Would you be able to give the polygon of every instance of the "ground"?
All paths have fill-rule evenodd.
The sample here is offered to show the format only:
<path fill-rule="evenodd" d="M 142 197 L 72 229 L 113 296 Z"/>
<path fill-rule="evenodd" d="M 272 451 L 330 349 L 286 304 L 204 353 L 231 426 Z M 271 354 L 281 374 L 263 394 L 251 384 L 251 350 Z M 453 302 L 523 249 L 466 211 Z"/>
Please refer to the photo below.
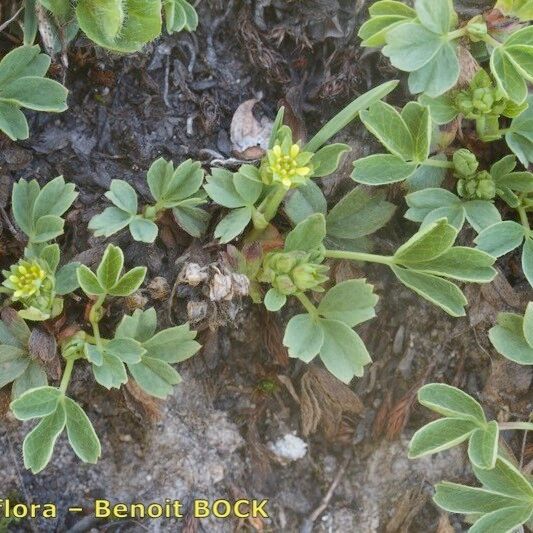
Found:
<path fill-rule="evenodd" d="M 373 283 L 380 298 L 378 317 L 361 329 L 374 361 L 363 379 L 355 380 L 349 389 L 331 379 L 318 365 L 310 367 L 288 359 L 279 338 L 287 316 L 268 318 L 245 298 L 216 299 L 216 269 L 223 269 L 222 248 L 208 240 L 192 240 L 167 219 L 154 246 L 133 242 L 127 231 L 110 240 L 124 247 L 127 266 L 148 266 L 148 288 L 129 302 L 113 302 L 108 321 L 113 325 L 125 306 L 156 306 L 161 327 L 191 319 L 204 345 L 202 353 L 180 367 L 184 381 L 166 403 L 147 402 L 134 388 L 110 394 L 94 384 L 85 368 L 76 372 L 70 392 L 84 405 L 102 440 L 103 458 L 96 466 L 80 464 L 62 439 L 46 472 L 35 476 L 24 470 L 19 450 L 27 427 L 5 414 L 0 422 L 2 493 L 22 501 L 56 501 L 62 511 L 56 521 L 11 523 L 9 531 L 232 531 L 236 530 L 324 532 L 462 531 L 459 518 L 443 516 L 431 502 L 432 483 L 442 479 L 466 482 L 473 480 L 461 448 L 419 461 L 408 461 L 405 451 L 411 434 L 431 417 L 415 403 L 416 388 L 429 381 L 446 381 L 482 398 L 491 415 L 503 420 L 512 415 L 526 418 L 531 410 L 532 370 L 503 362 L 490 347 L 485 333 L 502 308 L 522 310 L 528 298 L 526 282 L 516 273 L 516 257 L 500 262 L 501 276 L 489 287 L 468 287 L 469 318 L 451 319 L 398 285 L 382 267 L 358 268 Z M 114 177 L 126 180 L 148 200 L 145 173 L 151 162 L 161 155 L 177 163 L 189 157 L 209 164 L 233 164 L 227 159 L 247 156 L 233 153 L 231 123 L 239 104 L 251 99 L 259 101 L 245 119 L 269 122 L 281 104 L 287 106 L 292 127 L 304 138 L 357 95 L 398 74 L 378 54 L 358 48 L 356 32 L 366 15 L 366 0 L 200 0 L 200 29 L 194 34 L 167 35 L 133 56 L 117 57 L 92 49 L 82 37 L 70 48 L 68 71 L 57 57 L 54 73 L 70 89 L 69 110 L 61 115 L 31 114 L 31 139 L 16 144 L 0 137 L 0 207 L 5 208 L 11 184 L 19 178 L 37 178 L 42 184 L 60 174 L 77 185 L 80 195 L 68 217 L 68 229 L 61 243 L 64 256 L 93 266 L 105 244 L 85 229 L 90 218 L 107 204 L 103 194 Z M 68 505 L 83 505 L 100 496 L 117 501 L 180 499 L 185 503 L 186 517 L 178 522 L 121 520 L 107 523 L 65 512 Z M 269 520 L 197 520 L 189 513 L 192 499 L 239 498 L 268 498 Z M 415 231 L 415 226 L 402 218 L 403 197 L 392 191 L 389 198 L 399 206 L 397 217 L 376 238 L 376 248 L 389 251 Z M 352 124 L 338 137 L 352 146 L 351 159 L 374 152 L 376 145 L 359 123 Z M 321 183 L 331 203 L 352 186 L 349 160 L 336 176 Z M 5 267 L 23 246 L 3 219 L 0 264 Z M 210 278 L 196 289 L 187 285 L 182 269 L 191 262 L 207 268 Z M 72 299 L 66 311 L 82 320 L 83 307 Z M 400 105 L 407 96 L 404 78 L 394 97 Z M 472 0 L 461 4 L 464 10 L 487 3 Z M 13 45 L 7 37 L 0 44 L 5 52 Z M 222 213 L 211 207 L 214 223 Z M 518 450 L 521 442 L 509 441 Z"/>

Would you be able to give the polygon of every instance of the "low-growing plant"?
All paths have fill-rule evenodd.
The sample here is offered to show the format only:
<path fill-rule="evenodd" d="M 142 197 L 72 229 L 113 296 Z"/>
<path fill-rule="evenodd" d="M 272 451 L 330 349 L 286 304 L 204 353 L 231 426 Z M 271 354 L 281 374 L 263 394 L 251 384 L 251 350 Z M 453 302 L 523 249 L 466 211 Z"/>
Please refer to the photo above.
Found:
<path fill-rule="evenodd" d="M 19 420 L 39 419 L 39 423 L 26 436 L 23 446 L 24 465 L 34 473 L 41 471 L 50 461 L 57 438 L 66 429 L 68 440 L 76 455 L 85 462 L 95 463 L 101 453 L 100 443 L 91 422 L 80 405 L 67 395 L 75 363 L 84 361 L 91 366 L 95 381 L 107 389 L 119 388 L 131 379 L 146 393 L 158 398 L 165 398 L 182 379 L 172 365 L 187 359 L 197 352 L 201 346 L 195 341 L 196 332 L 190 330 L 188 324 L 157 331 L 157 317 L 154 309 L 137 310 L 130 316 L 125 314 L 109 339 L 102 335 L 100 324 L 106 313 L 104 306 L 110 297 L 126 297 L 132 295 L 145 280 L 146 267 L 135 267 L 123 274 L 124 257 L 121 248 L 109 244 L 95 273 L 84 265 L 69 263 L 57 271 L 60 260 L 60 245 L 51 242 L 63 233 L 64 221 L 61 217 L 73 203 L 77 195 L 73 185 L 65 183 L 59 176 L 41 188 L 37 182 L 21 180 L 13 186 L 12 210 L 15 221 L 28 238 L 22 258 L 4 273 L 5 280 L 0 290 L 5 296 L 0 324 L 0 388 L 13 382 L 11 410 Z M 88 315 L 89 333 L 74 323 L 59 333 L 61 354 L 64 362 L 60 385 L 50 385 L 45 362 L 41 360 L 43 332 L 36 326 L 29 327 L 25 320 L 48 322 L 48 331 L 54 331 L 55 318 L 63 312 L 63 297 L 80 288 L 91 301 Z M 48 334 L 48 355 L 54 358 L 57 350 L 56 339 Z M 175 185 L 175 175 L 166 164 L 168 182 Z M 160 200 L 166 198 L 172 203 L 173 196 L 166 197 L 164 183 L 160 182 L 161 190 Z M 18 311 L 6 305 L 20 306 Z"/>
<path fill-rule="evenodd" d="M 59 83 L 45 77 L 51 62 L 50 57 L 40 52 L 39 46 L 21 46 L 13 50 L 3 57 L 0 63 L 0 130 L 13 140 L 21 140 L 29 138 L 29 129 L 27 120 L 21 109 L 26 109 L 58 113 L 67 110 L 67 89 Z"/>
<path fill-rule="evenodd" d="M 103 213 L 93 217 L 89 224 L 89 229 L 93 230 L 95 235 L 109 237 L 127 226 L 134 240 L 150 243 L 154 242 L 158 234 L 157 219 L 164 211 L 171 210 L 178 225 L 193 237 L 200 237 L 206 229 L 210 217 L 207 212 L 198 207 L 205 202 L 205 193 L 200 190 L 205 176 L 200 163 L 189 160 L 174 168 L 173 163 L 160 158 L 152 164 L 147 174 L 147 182 L 155 204 L 146 206 L 139 215 L 137 193 L 130 184 L 122 180 L 112 180 L 110 190 L 105 195 L 115 206 L 106 208 Z"/>
<path fill-rule="evenodd" d="M 57 34 L 49 36 L 55 41 L 53 44 L 57 50 L 61 49 L 64 41 L 73 39 L 80 28 L 88 38 L 101 47 L 114 51 L 125 53 L 136 52 L 149 42 L 154 40 L 161 34 L 164 17 L 166 30 L 169 34 L 182 31 L 194 32 L 199 24 L 198 16 L 192 4 L 185 0 L 74 0 L 25 0 L 24 36 L 26 44 L 33 44 L 37 31 L 38 10 L 43 10 L 50 14 Z"/>
<path fill-rule="evenodd" d="M 420 404 L 443 416 L 418 430 L 414 435 L 409 445 L 409 458 L 414 459 L 443 451 L 468 441 L 468 456 L 474 472 L 482 487 L 473 487 L 447 482 L 437 484 L 434 500 L 438 506 L 449 512 L 469 515 L 473 524 L 469 531 L 477 533 L 491 532 L 508 533 L 525 524 L 531 525 L 533 514 L 533 485 L 530 479 L 520 471 L 506 450 L 499 443 L 500 432 L 507 430 L 533 430 L 533 424 L 528 422 L 499 423 L 493 420 L 488 422 L 480 404 L 473 398 L 457 388 L 442 384 L 430 384 L 421 388 L 417 394 Z"/>

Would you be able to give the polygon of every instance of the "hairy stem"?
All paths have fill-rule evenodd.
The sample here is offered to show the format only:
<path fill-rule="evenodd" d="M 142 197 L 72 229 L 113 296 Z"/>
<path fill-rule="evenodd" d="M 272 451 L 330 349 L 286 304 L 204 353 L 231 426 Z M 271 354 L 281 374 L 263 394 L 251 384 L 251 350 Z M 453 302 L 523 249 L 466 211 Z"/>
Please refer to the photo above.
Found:
<path fill-rule="evenodd" d="M 486 33 L 482 38 L 483 41 L 490 46 L 494 48 L 498 48 L 503 44 L 497 40 L 490 35 Z"/>
<path fill-rule="evenodd" d="M 365 262 L 376 263 L 391 266 L 395 264 L 394 257 L 392 256 L 383 256 L 375 254 L 371 254 L 359 252 L 342 251 L 332 250 L 326 250 L 325 257 L 335 259 L 344 259 Z"/>
<path fill-rule="evenodd" d="M 319 318 L 319 314 L 317 309 L 316 307 L 307 296 L 303 293 L 299 293 L 295 295 L 296 297 L 300 302 L 309 314 L 315 318 Z"/>
<path fill-rule="evenodd" d="M 509 430 L 516 430 L 533 431 L 533 423 L 525 422 L 508 422 L 504 423 L 499 423 L 498 425 L 500 430 L 504 431 Z"/>
<path fill-rule="evenodd" d="M 60 386 L 60 390 L 65 393 L 69 385 L 74 365 L 76 358 L 67 358 L 66 364 L 61 381 Z"/>
<path fill-rule="evenodd" d="M 102 343 L 99 327 L 99 322 L 101 318 L 99 312 L 105 300 L 106 294 L 98 296 L 97 300 L 92 307 L 89 316 L 89 320 L 91 324 L 93 331 L 94 336 L 97 346 L 101 347 Z"/>
<path fill-rule="evenodd" d="M 448 41 L 450 41 L 458 39 L 466 35 L 467 31 L 466 27 L 464 27 L 448 33 L 446 37 Z"/>

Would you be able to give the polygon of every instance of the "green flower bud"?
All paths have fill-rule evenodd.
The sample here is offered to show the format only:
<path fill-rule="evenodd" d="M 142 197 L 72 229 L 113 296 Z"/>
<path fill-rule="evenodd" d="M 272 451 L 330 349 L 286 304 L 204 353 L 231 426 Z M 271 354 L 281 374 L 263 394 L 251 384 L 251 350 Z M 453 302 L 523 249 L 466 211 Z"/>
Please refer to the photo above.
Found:
<path fill-rule="evenodd" d="M 479 164 L 476 157 L 472 152 L 467 149 L 461 149 L 456 151 L 453 155 L 453 162 L 456 173 L 460 176 L 465 177 L 470 176 L 474 174 L 478 168 Z"/>
<path fill-rule="evenodd" d="M 475 175 L 463 178 L 458 181 L 457 187 L 457 191 L 460 197 L 469 200 L 474 200 L 476 199 L 489 201 L 494 199 L 496 195 L 496 185 L 490 173 L 486 171 L 481 171 Z"/>
<path fill-rule="evenodd" d="M 467 34 L 472 42 L 478 42 L 482 40 L 484 36 L 488 34 L 488 29 L 486 24 L 483 20 L 481 16 L 477 16 L 469 21 L 466 27 Z"/>
<path fill-rule="evenodd" d="M 321 285 L 329 279 L 326 275 L 328 267 L 311 261 L 310 253 L 296 251 L 294 252 L 272 252 L 267 255 L 264 260 L 262 269 L 258 277 L 259 282 L 271 284 L 278 292 L 287 296 L 310 290 L 319 292 L 323 290 Z"/>

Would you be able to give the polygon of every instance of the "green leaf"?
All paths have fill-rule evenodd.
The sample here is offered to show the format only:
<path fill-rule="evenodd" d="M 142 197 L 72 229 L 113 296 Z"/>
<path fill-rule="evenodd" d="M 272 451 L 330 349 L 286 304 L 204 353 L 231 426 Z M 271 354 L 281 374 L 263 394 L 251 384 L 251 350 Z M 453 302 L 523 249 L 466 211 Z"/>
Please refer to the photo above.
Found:
<path fill-rule="evenodd" d="M 444 125 L 449 123 L 458 116 L 458 112 L 450 96 L 448 95 L 443 95 L 433 98 L 423 93 L 418 99 L 421 104 L 429 107 L 431 118 L 437 125 Z"/>
<path fill-rule="evenodd" d="M 263 190 L 263 184 L 260 178 L 258 170 L 254 167 L 250 165 L 242 165 L 238 172 L 233 175 L 234 185 L 235 189 L 241 198 L 250 205 L 253 205 L 259 198 Z"/>
<path fill-rule="evenodd" d="M 58 216 L 52 215 L 41 216 L 36 222 L 33 235 L 30 235 L 31 241 L 36 244 L 47 242 L 59 236 L 63 233 L 64 224 L 64 220 Z"/>
<path fill-rule="evenodd" d="M 322 214 L 319 213 L 312 215 L 302 222 L 300 222 L 287 236 L 285 242 L 285 252 L 296 251 L 310 252 L 314 251 L 322 244 L 326 234 L 326 221 Z"/>
<path fill-rule="evenodd" d="M 128 53 L 138 51 L 145 44 L 159 36 L 162 24 L 161 13 L 161 0 L 78 0 L 76 10 L 77 20 L 82 31 L 93 41 L 100 46 L 116 51 Z"/>
<path fill-rule="evenodd" d="M 193 237 L 199 238 L 206 232 L 211 215 L 201 208 L 188 206 L 189 205 L 180 205 L 172 209 L 173 214 L 178 225 L 186 232 Z"/>
<path fill-rule="evenodd" d="M 48 265 L 50 272 L 55 272 L 59 263 L 60 257 L 60 252 L 59 245 L 55 244 L 50 245 L 46 246 L 42 249 L 40 253 L 40 258 Z"/>
<path fill-rule="evenodd" d="M 38 72 L 30 72 L 26 69 L 31 68 L 39 56 L 46 56 L 43 54 L 39 54 L 40 50 L 39 45 L 34 46 L 22 46 L 15 48 L 4 56 L 0 62 L 0 86 L 8 84 L 16 79 L 30 74 L 37 75 L 39 74 L 44 75 L 48 69 L 49 63 L 49 59 L 45 70 Z"/>
<path fill-rule="evenodd" d="M 138 341 L 131 338 L 115 338 L 105 345 L 105 352 L 117 357 L 122 361 L 129 364 L 134 364 L 140 362 L 142 356 L 146 353 L 146 349 Z"/>
<path fill-rule="evenodd" d="M 442 37 L 419 24 L 415 23 L 407 23 L 396 27 L 387 33 L 386 38 L 387 45 L 383 48 L 382 53 L 389 58 L 393 66 L 403 71 L 412 72 L 417 70 L 423 67 L 433 59 L 446 42 Z"/>
<path fill-rule="evenodd" d="M 419 389 L 418 394 L 418 401 L 427 408 L 444 416 L 469 420 L 483 426 L 486 424 L 486 418 L 482 408 L 479 403 L 470 396 L 459 389 L 446 384 L 436 383 L 426 385 Z"/>
<path fill-rule="evenodd" d="M 109 390 L 112 388 L 120 388 L 120 386 L 126 383 L 128 379 L 125 367 L 121 360 L 118 357 L 104 352 L 102 365 L 98 366 L 94 365 L 92 367 L 95 378 L 98 383 Z"/>
<path fill-rule="evenodd" d="M 75 402 L 69 398 L 65 398 L 66 425 L 68 438 L 69 442 L 77 456 L 84 462 L 94 464 L 96 463 L 101 454 L 101 445 L 91 422 L 81 407 Z"/>
<path fill-rule="evenodd" d="M 191 357 L 198 352 L 201 347 L 199 343 L 194 340 L 196 336 L 196 331 L 191 331 L 188 324 L 174 327 L 163 330 L 144 342 L 143 346 L 147 351 L 147 356 L 170 363 L 179 363 Z"/>
<path fill-rule="evenodd" d="M 301 314 L 295 316 L 288 322 L 283 339 L 283 344 L 288 348 L 289 357 L 296 358 L 308 363 L 317 356 L 322 347 L 324 340 L 324 332 L 320 324 L 308 314 Z"/>
<path fill-rule="evenodd" d="M 500 313 L 498 316 L 498 324 L 489 330 L 489 339 L 496 350 L 505 357 L 519 364 L 528 365 L 533 365 L 533 347 L 529 345 L 524 334 L 524 319 L 519 315 L 508 313 Z"/>
<path fill-rule="evenodd" d="M 137 194 L 134 188 L 128 183 L 122 180 L 115 179 L 111 181 L 110 190 L 104 194 L 116 207 L 132 215 L 137 215 L 138 203 Z"/>
<path fill-rule="evenodd" d="M 452 16 L 454 13 L 452 4 L 450 0 L 415 0 L 415 7 L 416 13 L 422 25 L 431 31 L 438 34 L 445 34 L 449 32 L 452 26 Z"/>
<path fill-rule="evenodd" d="M 332 144 L 323 147 L 316 152 L 313 156 L 310 163 L 313 169 L 312 177 L 323 177 L 328 176 L 336 171 L 340 164 L 343 154 L 352 150 L 347 144 Z"/>
<path fill-rule="evenodd" d="M 0 101 L 0 130 L 8 136 L 12 141 L 21 140 L 26 140 L 29 136 L 29 129 L 27 121 L 23 113 L 16 105 Z"/>
<path fill-rule="evenodd" d="M 215 228 L 214 237 L 219 238 L 221 243 L 224 244 L 230 242 L 242 233 L 246 229 L 252 218 L 252 207 L 244 207 L 234 210 L 224 217 Z"/>
<path fill-rule="evenodd" d="M 77 270 L 80 264 L 76 262 L 72 262 L 62 267 L 57 271 L 55 279 L 55 291 L 57 295 L 65 295 L 75 291 L 80 286 L 77 277 Z"/>
<path fill-rule="evenodd" d="M 77 269 L 77 280 L 79 285 L 84 292 L 88 295 L 102 295 L 106 293 L 106 291 L 100 284 L 96 276 L 88 267 L 84 265 L 80 265 Z"/>
<path fill-rule="evenodd" d="M 522 256 L 522 269 L 525 276 L 531 286 L 533 287 L 533 237 L 530 235 L 526 236 L 523 247 Z"/>
<path fill-rule="evenodd" d="M 439 307 L 452 316 L 457 317 L 465 316 L 465 307 L 468 303 L 464 295 L 458 287 L 452 283 L 448 281 L 432 275 L 422 273 L 414 272 L 397 267 L 392 267 L 393 272 L 403 284 L 430 302 Z"/>
<path fill-rule="evenodd" d="M 489 513 L 496 510 L 515 505 L 517 500 L 480 488 L 466 486 L 448 482 L 444 482 L 436 485 L 436 492 L 434 498 L 435 503 L 448 512 L 468 514 L 469 513 Z"/>
<path fill-rule="evenodd" d="M 443 418 L 432 422 L 419 429 L 413 436 L 409 445 L 409 458 L 413 459 L 440 452 L 451 448 L 467 440 L 476 431 L 482 431 L 476 429 L 477 425 L 473 422 L 468 420 L 453 418 Z"/>
<path fill-rule="evenodd" d="M 48 382 L 46 373 L 38 363 L 34 361 L 30 361 L 29 365 L 21 375 L 14 380 L 12 388 L 12 398 L 15 399 L 19 398 L 22 394 L 29 390 L 39 388 L 47 385 Z"/>
<path fill-rule="evenodd" d="M 30 359 L 27 353 L 20 348 L 12 346 L 0 345 L 0 388 L 20 377 L 26 370 L 30 363 Z"/>
<path fill-rule="evenodd" d="M 119 279 L 115 285 L 107 291 L 110 295 L 122 297 L 129 296 L 139 289 L 145 278 L 147 271 L 147 267 L 135 267 L 127 272 Z"/>
<path fill-rule="evenodd" d="M 264 304 L 267 310 L 272 312 L 276 312 L 280 310 L 285 304 L 287 300 L 286 296 L 280 293 L 276 289 L 272 288 L 266 293 L 264 300 Z"/>
<path fill-rule="evenodd" d="M 102 366 L 104 361 L 104 357 L 103 350 L 96 346 L 86 342 L 84 345 L 84 354 L 88 361 L 92 364 L 98 366 Z"/>
<path fill-rule="evenodd" d="M 14 216 L 17 223 L 21 230 L 29 237 L 33 232 L 33 210 L 36 199 L 40 192 L 40 188 L 36 180 L 28 182 L 24 180 L 20 180 L 14 184 L 12 195 L 12 207 Z"/>
<path fill-rule="evenodd" d="M 319 323 L 324 333 L 324 341 L 320 351 L 320 357 L 326 367 L 336 378 L 345 383 L 349 383 L 354 376 L 361 377 L 364 373 L 364 366 L 371 362 L 370 356 L 361 338 L 349 327 L 345 323 L 334 320 L 320 319 Z"/>
<path fill-rule="evenodd" d="M 233 209 L 245 206 L 246 202 L 236 190 L 233 179 L 233 174 L 227 170 L 215 168 L 212 172 L 211 176 L 207 176 L 204 188 L 211 199 L 216 203 L 224 207 Z"/>
<path fill-rule="evenodd" d="M 502 457 L 498 457 L 495 467 L 489 470 L 474 467 L 474 472 L 479 481 L 489 490 L 511 497 L 524 500 L 533 499 L 533 488 L 530 482 L 512 463 Z"/>
<path fill-rule="evenodd" d="M 109 244 L 106 249 L 98 267 L 96 273 L 97 278 L 101 286 L 108 291 L 115 286 L 118 280 L 124 264 L 124 258 L 122 250 L 118 247 L 112 244 Z"/>
<path fill-rule="evenodd" d="M 19 316 L 21 315 L 11 308 L 4 308 L 1 312 L 2 321 L 0 321 L 0 342 L 23 348 L 27 346 L 30 338 L 31 332 L 25 321 Z M 6 332 L 9 338 L 6 339 Z"/>
<path fill-rule="evenodd" d="M 378 297 L 373 292 L 373 286 L 369 284 L 364 280 L 349 280 L 338 284 L 331 288 L 322 299 L 318 307 L 318 313 L 326 318 L 343 322 L 351 328 L 361 323 L 369 320 L 375 316 L 375 307 L 378 301 Z"/>
<path fill-rule="evenodd" d="M 383 98 L 395 89 L 399 82 L 396 80 L 391 80 L 380 85 L 374 88 L 360 96 L 346 107 L 323 126 L 319 131 L 304 147 L 303 151 L 315 153 L 335 135 L 356 118 L 362 110 L 366 109 L 376 102 Z"/>
<path fill-rule="evenodd" d="M 132 236 L 136 241 L 148 243 L 153 243 L 158 235 L 158 226 L 153 222 L 142 217 L 135 217 L 129 224 L 129 228 Z"/>
<path fill-rule="evenodd" d="M 427 160 L 429 156 L 432 132 L 432 126 L 431 119 L 428 108 L 423 106 L 416 102 L 409 102 L 402 110 L 401 116 L 411 132 L 414 144 L 414 160 L 421 163 Z"/>
<path fill-rule="evenodd" d="M 101 214 L 93 216 L 88 225 L 88 228 L 93 231 L 96 237 L 105 236 L 103 237 L 108 237 L 126 227 L 132 221 L 134 217 L 130 214 L 116 207 L 107 207 Z"/>
<path fill-rule="evenodd" d="M 413 72 L 409 76 L 409 88 L 410 92 L 415 94 L 423 92 L 432 97 L 438 97 L 454 87 L 458 83 L 460 72 L 460 64 L 457 55 L 457 48 L 455 43 L 444 42 L 437 53 L 427 64 Z"/>
<path fill-rule="evenodd" d="M 354 239 L 373 234 L 386 225 L 392 217 L 396 208 L 394 205 L 386 201 L 384 193 L 373 194 L 365 190 L 361 187 L 356 187 L 340 200 L 332 209 L 326 217 L 327 235 L 333 237 L 339 238 Z"/>
<path fill-rule="evenodd" d="M 444 207 L 451 208 L 462 207 L 462 202 L 456 195 L 446 189 L 438 188 L 427 188 L 408 194 L 405 198 L 406 202 L 410 209 L 405 213 L 405 218 L 412 221 L 421 222 L 432 212 L 437 209 Z"/>
<path fill-rule="evenodd" d="M 412 176 L 417 169 L 416 163 L 408 163 L 398 156 L 387 154 L 375 154 L 370 156 L 356 160 L 354 163 L 354 169 L 351 175 L 352 179 L 359 183 L 375 186 L 380 185 L 385 185 L 402 181 Z"/>
<path fill-rule="evenodd" d="M 524 226 L 513 221 L 503 221 L 488 227 L 481 232 L 474 241 L 478 248 L 497 258 L 507 254 L 521 245 L 524 239 Z"/>
<path fill-rule="evenodd" d="M 474 229 L 478 233 L 491 226 L 500 222 L 501 222 L 501 217 L 499 212 L 495 205 L 491 202 L 481 200 L 467 201 L 463 204 L 467 220 Z"/>
<path fill-rule="evenodd" d="M 40 418 L 54 413 L 59 401 L 63 397 L 63 393 L 57 388 L 46 386 L 27 391 L 11 403 L 10 407 L 17 419 L 22 420 L 27 420 L 35 418 Z"/>
<path fill-rule="evenodd" d="M 75 191 L 75 186 L 70 183 L 66 184 L 63 176 L 59 176 L 48 183 L 42 188 L 35 200 L 33 211 L 33 219 L 37 222 L 39 218 L 48 215 L 53 215 L 60 218 L 71 206 L 78 195 Z"/>
<path fill-rule="evenodd" d="M 493 280 L 497 276 L 497 272 L 492 266 L 495 261 L 494 257 L 482 251 L 465 247 L 455 247 L 448 250 L 438 257 L 430 261 L 417 263 L 410 268 L 417 271 L 462 281 L 467 281 L 477 283 L 487 283 Z"/>
<path fill-rule="evenodd" d="M 394 256 L 395 260 L 400 263 L 406 265 L 410 265 L 435 259 L 451 248 L 457 236 L 457 230 L 445 220 L 440 220 L 423 228 L 397 250 Z"/>
<path fill-rule="evenodd" d="M 54 80 L 36 76 L 26 76 L 17 79 L 6 85 L 0 87 L 0 101 L 38 111 L 57 112 L 64 112 L 68 107 L 66 102 L 68 94 L 67 89 L 59 83 Z"/>
<path fill-rule="evenodd" d="M 39 423 L 25 438 L 23 444 L 23 454 L 25 467 L 36 474 L 43 470 L 50 461 L 57 439 L 64 429 L 66 422 L 66 416 L 63 402 L 57 404 L 55 411 L 42 419 Z"/>
<path fill-rule="evenodd" d="M 138 310 L 135 310 L 132 316 L 124 316 L 116 329 L 115 336 L 119 338 L 132 338 L 142 343 L 149 340 L 155 334 L 157 326 L 157 316 L 154 308 L 150 308 L 144 311 Z"/>
<path fill-rule="evenodd" d="M 469 442 L 468 451 L 470 462 L 475 466 L 481 469 L 491 469 L 495 467 L 497 457 L 499 432 L 498 423 L 495 421 L 490 421 L 486 428 L 478 428 L 472 435 Z"/>
<path fill-rule="evenodd" d="M 415 159 L 415 146 L 413 137 L 405 121 L 395 108 L 390 105 L 380 101 L 371 106 L 368 110 L 361 112 L 361 119 L 367 129 L 393 154 L 405 161 L 410 161 Z"/>
<path fill-rule="evenodd" d="M 137 383 L 144 391 L 153 396 L 163 399 L 171 393 L 173 386 L 181 383 L 181 378 L 177 371 L 167 363 L 158 359 L 144 356 L 141 363 L 134 365 L 128 365 L 128 369 Z"/>
<path fill-rule="evenodd" d="M 529 163 L 533 161 L 533 137 L 531 134 L 531 129 L 533 125 L 533 95 L 527 97 L 526 103 L 528 104 L 528 108 L 516 118 L 513 119 L 509 131 L 505 136 L 506 141 L 509 147 L 516 155 L 524 166 L 527 168 Z"/>
<path fill-rule="evenodd" d="M 476 521 L 469 531 L 471 533 L 482 533 L 490 531 L 500 531 L 508 533 L 512 533 L 518 527 L 526 522 L 531 517 L 533 510 L 533 506 L 528 506 L 523 504 L 511 507 L 508 507 L 494 511 L 485 515 Z"/>
<path fill-rule="evenodd" d="M 523 330 L 524 336 L 528 344 L 533 348 L 533 302 L 529 302 L 528 306 L 527 306 L 524 318 L 523 326 Z"/>
<path fill-rule="evenodd" d="M 295 225 L 303 221 L 313 214 L 320 213 L 325 216 L 327 212 L 327 201 L 319 186 L 313 181 L 309 180 L 306 185 L 293 190 L 291 194 L 285 202 L 284 210 L 291 221 Z"/>

